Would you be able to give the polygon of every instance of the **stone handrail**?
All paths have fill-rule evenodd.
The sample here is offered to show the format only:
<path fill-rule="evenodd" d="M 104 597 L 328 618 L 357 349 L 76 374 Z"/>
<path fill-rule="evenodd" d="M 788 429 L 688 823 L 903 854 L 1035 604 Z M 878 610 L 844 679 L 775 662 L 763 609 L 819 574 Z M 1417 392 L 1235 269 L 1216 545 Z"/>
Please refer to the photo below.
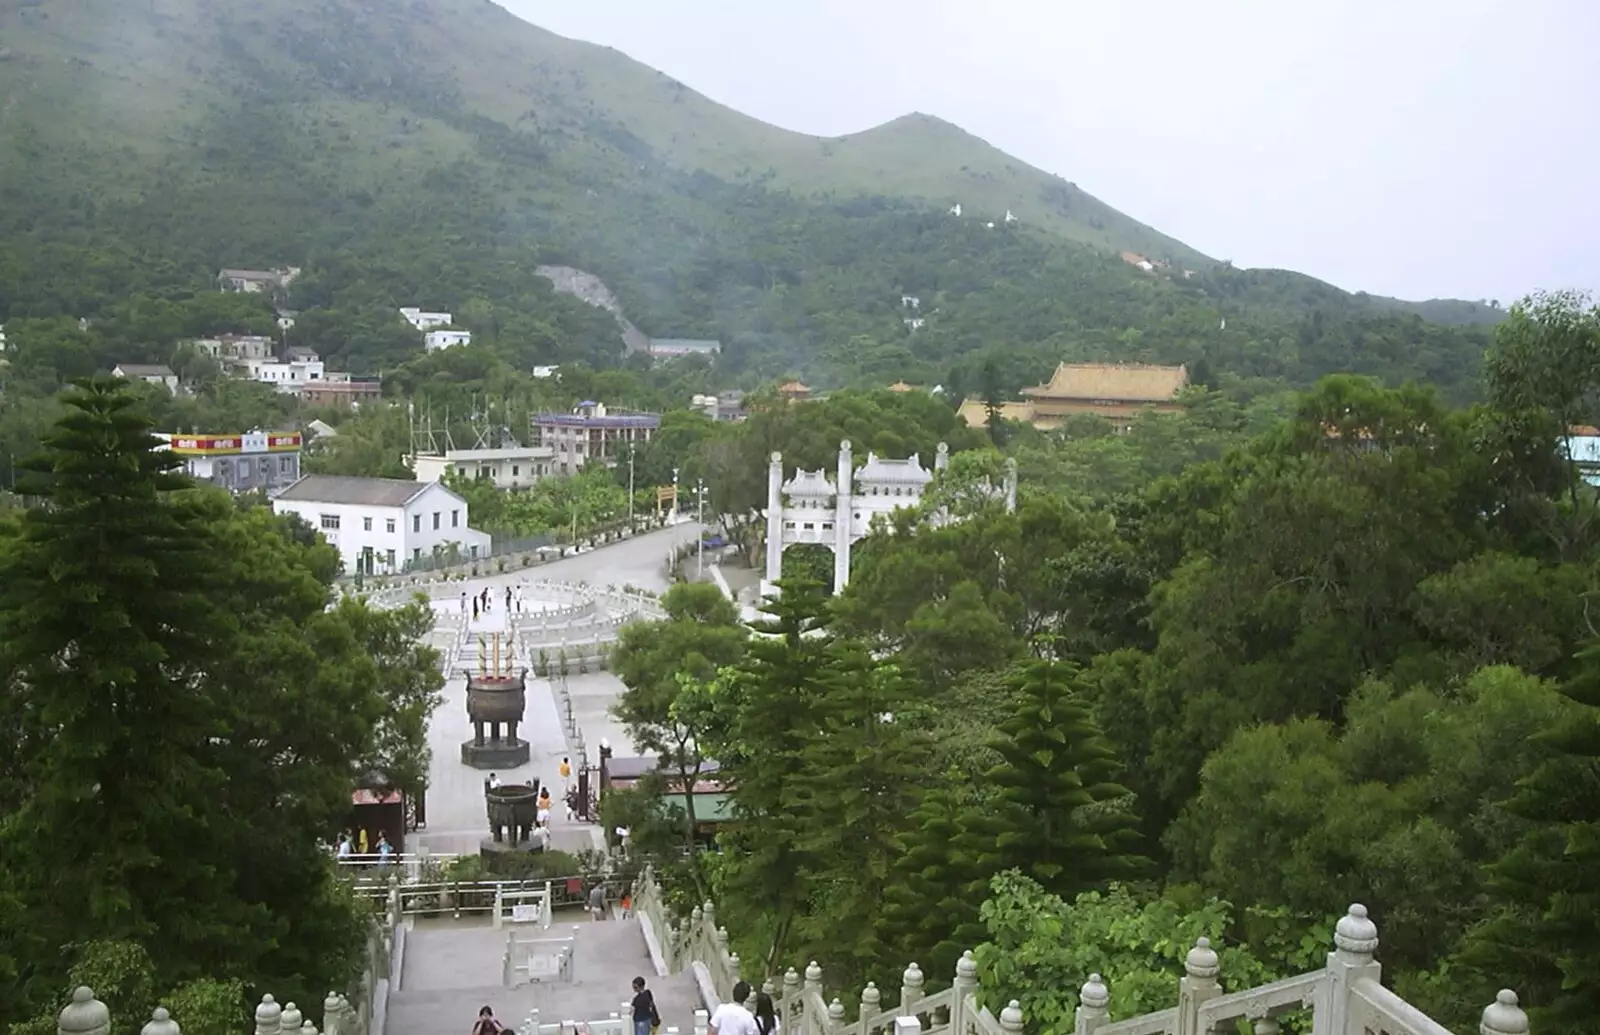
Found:
<path fill-rule="evenodd" d="M 1208 938 L 1199 938 L 1186 956 L 1177 1007 L 1116 1022 L 1109 1021 L 1109 992 L 1101 975 L 1093 974 L 1081 988 L 1074 1030 L 1075 1035 L 1184 1035 L 1229 1030 L 1229 1022 L 1251 1021 L 1256 1035 L 1275 1035 L 1281 1030 L 1279 1018 L 1293 1012 L 1310 1010 L 1315 1035 L 1450 1035 L 1449 1031 L 1381 984 L 1381 966 L 1374 957 L 1379 943 L 1377 928 L 1362 905 L 1353 903 L 1335 928 L 1334 951 L 1328 954 L 1324 969 L 1225 994 L 1221 988 L 1219 958 Z M 1529 1035 L 1528 1021 L 1514 992 L 1504 989 L 1482 1013 L 1480 1035 Z"/>
<path fill-rule="evenodd" d="M 788 1035 L 877 1035 L 896 1030 L 898 1020 L 917 1017 L 924 1035 L 1020 1035 L 1023 1029 L 1020 1005 L 1013 1000 L 997 1019 L 977 1001 L 977 968 L 970 951 L 959 960 L 951 986 L 941 991 L 926 995 L 922 970 L 913 962 L 903 973 L 898 1007 L 885 1008 L 879 990 L 870 982 L 863 992 L 855 1021 L 848 1021 L 846 1008 L 837 997 L 830 1002 L 824 997 L 822 969 L 814 960 L 806 968 L 804 978 L 791 967 L 783 976 L 781 986 L 768 978 L 761 989 L 774 997 Z M 633 885 L 634 911 L 644 920 L 668 974 L 694 970 L 709 1009 L 731 996 L 734 985 L 741 979 L 741 960 L 729 950 L 726 928 L 717 927 L 715 905 L 707 901 L 676 925 L 672 924 L 649 867 Z"/>
<path fill-rule="evenodd" d="M 320 1035 L 383 1035 L 388 996 L 391 980 L 391 961 L 398 962 L 398 938 L 403 938 L 393 895 L 385 924 L 375 920 L 369 928 L 366 968 L 351 996 L 330 991 L 322 1002 L 322 1025 Z M 109 1035 L 113 1028 L 110 1011 L 86 985 L 76 988 L 57 1018 L 57 1035 Z M 268 993 L 254 1010 L 254 1035 L 319 1035 L 317 1024 L 293 1002 L 280 1004 Z M 181 1035 L 180 1023 L 164 1007 L 157 1007 L 140 1035 Z"/>
<path fill-rule="evenodd" d="M 1207 938 L 1199 938 L 1186 956 L 1175 1007 L 1113 1022 L 1109 1013 L 1110 994 L 1102 975 L 1092 973 L 1080 991 L 1073 1035 L 1193 1035 L 1229 1031 L 1238 1021 L 1250 1021 L 1255 1035 L 1277 1035 L 1283 1015 L 1310 1010 L 1314 1035 L 1450 1035 L 1449 1031 L 1381 984 L 1381 965 L 1375 960 L 1379 935 L 1364 906 L 1353 903 L 1335 928 L 1334 948 L 1322 969 L 1251 988 L 1223 992 L 1219 956 Z M 1019 1004 L 1014 1000 L 996 1018 L 978 1002 L 977 966 L 970 952 L 963 954 L 949 988 L 925 995 L 923 973 L 914 963 L 904 971 L 898 1007 L 884 1008 L 880 991 L 871 983 L 863 990 L 855 1021 L 847 1021 L 843 1002 L 824 997 L 822 968 L 813 961 L 802 976 L 790 968 L 777 986 L 769 978 L 761 987 L 779 1003 L 788 1035 L 881 1035 L 896 1030 L 900 1019 L 916 1016 L 922 1035 L 1018 1035 L 1023 1029 Z M 634 885 L 634 901 L 669 974 L 694 969 L 711 1008 L 727 997 L 740 977 L 740 959 L 729 951 L 726 930 L 716 926 L 716 908 L 708 901 L 674 926 L 648 867 Z M 1529 1035 L 1529 1024 L 1514 992 L 1503 989 L 1481 1015 L 1480 1035 Z"/>

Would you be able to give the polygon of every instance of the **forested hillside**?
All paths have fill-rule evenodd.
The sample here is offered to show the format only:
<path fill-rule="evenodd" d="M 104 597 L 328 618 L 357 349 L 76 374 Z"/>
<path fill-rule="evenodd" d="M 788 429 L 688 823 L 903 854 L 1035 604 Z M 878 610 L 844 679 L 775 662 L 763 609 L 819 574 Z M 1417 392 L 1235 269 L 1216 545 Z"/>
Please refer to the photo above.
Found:
<path fill-rule="evenodd" d="M 969 388 L 991 360 L 1006 390 L 1034 381 L 1061 359 L 1106 358 L 1193 363 L 1201 372 L 1307 383 L 1326 371 L 1349 370 L 1393 381 L 1425 377 L 1460 399 L 1474 393 L 1482 333 L 1423 321 L 1406 304 L 1351 295 L 1307 278 L 1238 271 L 1194 253 L 1032 169 L 1014 204 L 963 193 L 961 177 L 1006 157 L 938 120 L 914 117 L 838 143 L 798 138 L 722 108 L 618 54 L 545 34 L 482 0 L 389 4 L 158 0 L 137 6 L 96 1 L 79 5 L 13 4 L 0 13 L 0 319 L 101 317 L 118 307 L 206 292 L 220 266 L 302 267 L 287 304 L 304 314 L 294 338 L 356 374 L 392 370 L 415 353 L 392 311 L 401 304 L 452 310 L 484 344 L 518 366 L 583 359 L 600 366 L 620 362 L 621 346 L 604 316 L 554 292 L 532 269 L 548 261 L 600 274 L 646 334 L 721 338 L 729 377 L 798 374 L 825 387 L 902 379 Z M 1120 247 L 1171 259 L 1171 267 L 1145 273 L 1114 256 Z M 1465 303 L 1428 311 L 1463 324 L 1497 313 Z M 925 324 L 913 332 L 904 322 L 901 294 L 917 295 Z M 953 200 L 966 202 L 961 219 L 944 212 Z M 949 165 L 949 186 L 926 179 Z"/>

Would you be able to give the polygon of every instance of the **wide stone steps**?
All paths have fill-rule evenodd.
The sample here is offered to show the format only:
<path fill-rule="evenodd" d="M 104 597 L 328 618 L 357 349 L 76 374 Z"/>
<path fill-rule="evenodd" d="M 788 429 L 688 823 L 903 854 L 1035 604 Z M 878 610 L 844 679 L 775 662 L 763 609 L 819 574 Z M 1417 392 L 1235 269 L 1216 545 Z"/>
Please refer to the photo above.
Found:
<path fill-rule="evenodd" d="M 587 922 L 581 913 L 561 912 L 547 931 L 530 925 L 517 927 L 519 939 L 575 939 L 571 981 L 532 982 L 508 991 L 499 984 L 507 930 L 491 929 L 486 919 L 472 925 L 446 923 L 417 925 L 407 933 L 400 989 L 391 990 L 385 1035 L 446 1035 L 469 1032 L 480 1008 L 489 1005 L 503 1024 L 519 1031 L 532 1010 L 538 1010 L 541 1023 L 600 1020 L 622 1011 L 622 1003 L 631 997 L 631 980 L 642 975 L 655 995 L 664 1024 L 691 1032 L 694 1010 L 700 1008 L 697 991 L 690 973 L 657 978 L 637 919 Z"/>

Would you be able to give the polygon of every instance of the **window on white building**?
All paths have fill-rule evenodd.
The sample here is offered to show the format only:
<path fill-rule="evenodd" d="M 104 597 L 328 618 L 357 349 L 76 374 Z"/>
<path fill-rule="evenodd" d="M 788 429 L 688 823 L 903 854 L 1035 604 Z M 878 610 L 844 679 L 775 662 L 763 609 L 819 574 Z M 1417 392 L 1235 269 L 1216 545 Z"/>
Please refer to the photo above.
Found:
<path fill-rule="evenodd" d="M 395 566 L 396 562 L 396 554 L 394 549 L 387 549 L 387 564 L 392 570 Z M 391 520 L 391 527 L 393 523 Z"/>
<path fill-rule="evenodd" d="M 392 534 L 396 531 L 396 521 L 392 518 L 386 520 L 386 532 Z"/>
<path fill-rule="evenodd" d="M 460 513 L 458 509 L 452 509 L 452 521 L 451 526 L 452 528 L 459 527 L 460 521 L 459 522 Z"/>
<path fill-rule="evenodd" d="M 326 514 L 320 514 L 320 527 L 324 530 L 338 530 L 340 527 L 340 519 L 338 515 Z"/>
<path fill-rule="evenodd" d="M 439 530 L 441 526 L 441 512 L 433 512 L 432 517 L 432 530 Z"/>
<path fill-rule="evenodd" d="M 421 523 L 422 519 L 420 514 L 413 515 L 413 533 L 420 533 L 421 529 Z"/>
<path fill-rule="evenodd" d="M 363 531 L 370 532 L 373 530 L 373 519 L 369 517 L 363 517 Z"/>

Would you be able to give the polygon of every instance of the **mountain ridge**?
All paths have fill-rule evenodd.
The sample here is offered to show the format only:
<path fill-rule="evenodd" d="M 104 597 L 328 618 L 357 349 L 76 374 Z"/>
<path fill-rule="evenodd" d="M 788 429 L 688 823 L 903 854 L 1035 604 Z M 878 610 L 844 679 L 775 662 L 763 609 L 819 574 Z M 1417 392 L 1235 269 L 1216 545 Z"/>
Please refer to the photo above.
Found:
<path fill-rule="evenodd" d="M 1064 356 L 1180 361 L 1210 356 L 1226 371 L 1302 382 L 1330 366 L 1315 357 L 1326 334 L 1357 335 L 1347 322 L 1419 312 L 1415 304 L 1359 297 L 1301 274 L 1238 270 L 1213 261 L 938 117 L 916 112 L 841 138 L 798 135 L 728 108 L 615 51 L 534 28 L 487 0 L 139 0 L 81 0 L 66 6 L 24 1 L 0 14 L 0 314 L 5 317 L 94 316 L 133 294 L 168 298 L 212 284 L 217 267 L 306 265 L 293 305 L 327 315 L 315 345 L 366 370 L 392 367 L 405 347 L 389 326 L 396 304 L 458 309 L 521 363 L 574 359 L 564 333 L 590 341 L 578 352 L 614 364 L 593 313 L 567 307 L 533 267 L 576 267 L 604 280 L 648 335 L 722 338 L 728 369 L 789 370 L 845 380 L 974 374 L 986 355 L 1007 354 L 1005 380 L 1028 384 Z M 1374 332 L 1384 349 L 1347 367 L 1397 379 L 1476 363 L 1464 341 L 1430 341 L 1431 332 L 1392 325 Z M 917 331 L 896 308 L 904 292 L 941 300 L 945 310 Z M 1142 271 L 1116 258 L 1122 250 L 1170 261 L 1170 269 Z M 1314 310 L 1328 310 L 1323 327 L 1295 327 Z M 1443 318 L 1469 324 L 1473 315 L 1445 307 Z M 967 218 L 945 215 L 959 201 Z"/>

